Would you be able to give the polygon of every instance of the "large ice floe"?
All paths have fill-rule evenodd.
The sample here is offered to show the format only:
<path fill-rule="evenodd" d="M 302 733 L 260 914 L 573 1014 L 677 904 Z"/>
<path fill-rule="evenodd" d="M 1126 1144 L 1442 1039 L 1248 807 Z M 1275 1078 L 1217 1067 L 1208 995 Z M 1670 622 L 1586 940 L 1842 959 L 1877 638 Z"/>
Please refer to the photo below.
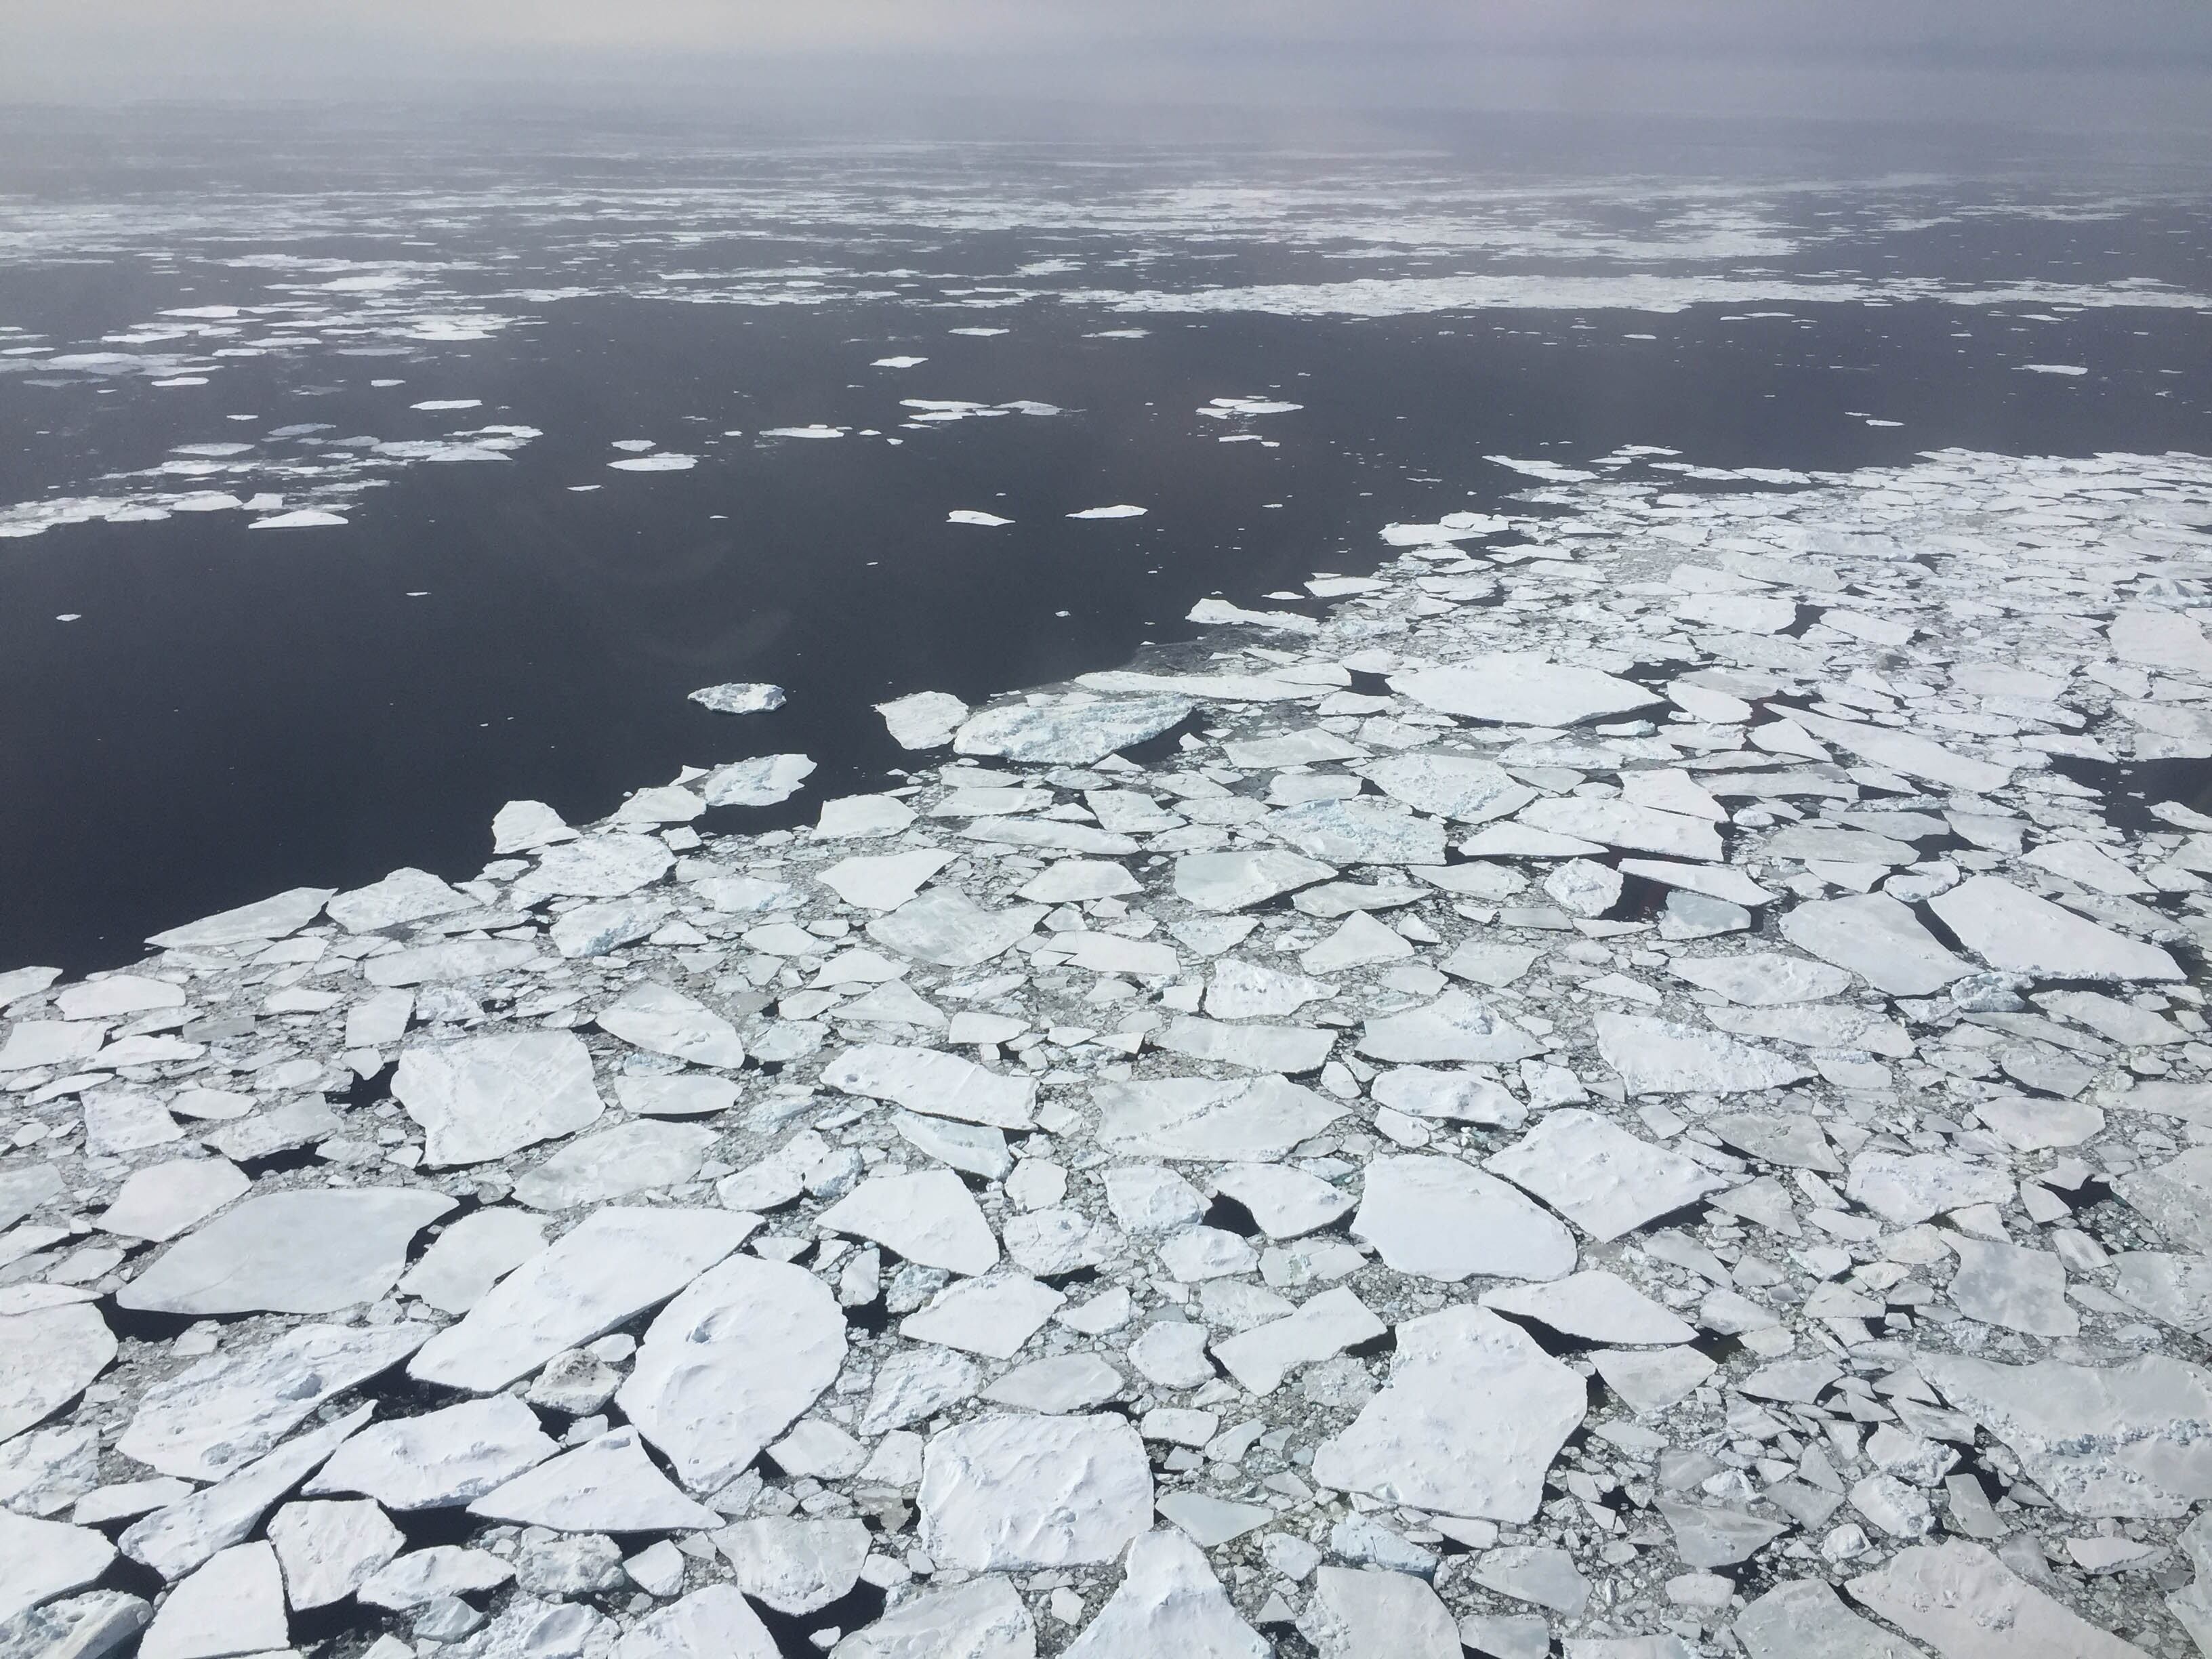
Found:
<path fill-rule="evenodd" d="M 0 973 L 0 1655 L 582 1656 L 1484 1656 L 1484 1659 L 2102 1659 L 2212 1650 L 2212 1073 L 2200 979 L 2211 932 L 2212 464 L 2180 455 L 2046 461 L 1944 452 L 1899 468 L 1692 491 L 1679 473 L 1511 462 L 1531 487 L 1498 514 L 1384 529 L 1375 577 L 1333 578 L 1334 614 L 1289 631 L 1224 601 L 1200 647 L 978 708 L 921 688 L 883 707 L 912 770 L 792 831 L 702 836 L 700 811 L 803 798 L 814 760 L 772 755 L 648 791 L 594 826 L 515 802 L 473 880 L 404 870 L 352 893 L 306 887 L 162 933 L 143 963 L 75 983 L 39 967 Z M 710 710 L 766 711 L 782 694 L 749 684 L 698 693 Z"/>

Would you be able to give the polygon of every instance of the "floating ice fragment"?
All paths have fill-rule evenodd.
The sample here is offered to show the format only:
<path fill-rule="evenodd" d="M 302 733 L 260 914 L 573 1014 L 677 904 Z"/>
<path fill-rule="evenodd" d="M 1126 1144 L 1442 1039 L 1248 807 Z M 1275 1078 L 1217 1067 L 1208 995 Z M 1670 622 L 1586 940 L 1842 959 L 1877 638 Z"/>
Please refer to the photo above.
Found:
<path fill-rule="evenodd" d="M 1374 1244 L 1385 1263 L 1401 1273 L 1455 1284 L 1474 1274 L 1526 1279 L 1553 1279 L 1573 1271 L 1577 1252 L 1571 1233 L 1560 1222 L 1505 1183 L 1452 1157 L 1378 1157 L 1367 1165 L 1362 1203 L 1351 1227 L 1353 1237 Z"/>
<path fill-rule="evenodd" d="M 483 1296 L 459 1322 L 439 1333 L 410 1363 L 410 1373 L 423 1381 L 482 1395 L 495 1392 L 533 1371 L 558 1352 L 591 1340 L 671 1296 L 738 1248 L 760 1221 L 757 1215 L 717 1210 L 659 1210 L 610 1206 L 595 1211 L 549 1249 L 528 1260 Z"/>
<path fill-rule="evenodd" d="M 595 1086 L 590 1057 L 580 1038 L 566 1031 L 522 1031 L 468 1038 L 439 1046 L 416 1046 L 403 1052 L 391 1086 L 393 1097 L 426 1132 L 425 1163 L 433 1168 L 472 1164 L 503 1158 L 539 1141 L 570 1134 L 596 1121 L 605 1109 Z"/>
<path fill-rule="evenodd" d="M 996 1416 L 969 1420 L 934 1437 L 927 1446 L 919 1500 L 924 1547 L 940 1562 L 972 1571 L 1019 1571 L 1097 1563 L 1112 1559 L 1149 1528 L 1154 1492 L 1148 1461 L 1137 1430 L 1121 1417 Z"/>
<path fill-rule="evenodd" d="M 706 805 L 712 807 L 775 805 L 791 797 L 817 769 L 811 758 L 799 754 L 776 754 L 740 761 L 714 769 L 701 782 Z"/>
<path fill-rule="evenodd" d="M 784 706 L 787 696 L 782 686 L 757 683 L 732 683 L 699 689 L 688 694 L 688 699 L 715 713 L 738 714 L 774 711 Z"/>
<path fill-rule="evenodd" d="M 969 718 L 969 708 L 957 698 L 942 692 L 918 692 L 874 707 L 884 717 L 893 739 L 909 750 L 940 747 L 952 741 L 955 731 Z"/>
<path fill-rule="evenodd" d="M 1437 711 L 1510 725 L 1567 727 L 1589 720 L 1624 714 L 1662 702 L 1662 696 L 1632 682 L 1586 667 L 1554 663 L 1536 656 L 1500 653 L 1449 666 L 1423 669 L 1389 677 L 1392 690 Z"/>
<path fill-rule="evenodd" d="M 1545 1115 L 1521 1141 L 1486 1159 L 1486 1167 L 1534 1194 L 1602 1243 L 1729 1186 L 1730 1182 L 1680 1154 L 1653 1146 L 1589 1110 L 1560 1108 Z"/>
<path fill-rule="evenodd" d="M 955 750 L 962 755 L 1000 757 L 1023 762 L 1091 765 L 1117 750 L 1153 738 L 1179 725 L 1190 714 L 1194 704 L 1182 696 L 1159 696 L 1089 700 L 1070 697 L 1031 703 L 1005 703 L 973 715 L 961 726 L 954 738 Z"/>
<path fill-rule="evenodd" d="M 835 1379 L 848 1352 L 844 1316 L 830 1288 L 800 1267 L 738 1255 L 700 1275 L 648 1327 L 632 1372 L 617 1396 L 623 1410 L 695 1490 L 712 1492 L 736 1477 L 816 1401 Z"/>
<path fill-rule="evenodd" d="M 1931 908 L 1966 946 L 1995 969 L 2066 979 L 2171 981 L 2185 978 L 2181 968 L 2166 951 L 2120 936 L 1995 876 L 1978 876 L 1929 901 Z"/>
<path fill-rule="evenodd" d="M 136 1310 L 200 1315 L 260 1312 L 323 1313 L 378 1299 L 395 1284 L 406 1266 L 406 1251 L 415 1234 L 453 1207 L 453 1200 L 435 1191 L 374 1188 L 270 1192 L 246 1200 L 173 1246 L 118 1293 L 118 1305 Z"/>
<path fill-rule="evenodd" d="M 1389 1381 L 1351 1425 L 1316 1448 L 1312 1475 L 1322 1484 L 1443 1514 L 1524 1523 L 1536 1516 L 1550 1462 L 1586 1414 L 1586 1392 L 1581 1380 L 1515 1326 L 1482 1308 L 1458 1305 L 1399 1324 Z"/>

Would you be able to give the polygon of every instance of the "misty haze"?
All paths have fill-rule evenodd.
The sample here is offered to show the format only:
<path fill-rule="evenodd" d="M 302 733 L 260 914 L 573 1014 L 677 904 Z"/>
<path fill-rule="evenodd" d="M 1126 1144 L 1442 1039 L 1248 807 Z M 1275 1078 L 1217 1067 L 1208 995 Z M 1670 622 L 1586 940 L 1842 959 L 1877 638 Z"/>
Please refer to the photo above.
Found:
<path fill-rule="evenodd" d="M 0 5 L 0 1659 L 2212 1659 L 2212 16 L 2197 6 L 1524 3 L 731 3 Z"/>

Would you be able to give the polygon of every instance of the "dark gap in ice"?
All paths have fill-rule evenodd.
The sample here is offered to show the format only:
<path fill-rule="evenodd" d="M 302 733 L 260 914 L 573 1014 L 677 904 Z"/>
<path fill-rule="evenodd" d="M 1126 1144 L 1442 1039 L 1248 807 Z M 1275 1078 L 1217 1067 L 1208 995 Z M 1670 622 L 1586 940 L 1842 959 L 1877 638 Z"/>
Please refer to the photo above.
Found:
<path fill-rule="evenodd" d="M 252 1180 L 258 1182 L 266 1176 L 289 1172 L 313 1166 L 321 1161 L 313 1146 L 302 1146 L 277 1151 L 256 1158 L 243 1160 L 237 1166 Z"/>
<path fill-rule="evenodd" d="M 1673 888 L 1642 877 L 1625 876 L 1621 896 L 1613 907 L 1605 913 L 1606 919 L 1635 922 L 1656 923 L 1665 907 Z"/>
<path fill-rule="evenodd" d="M 1730 1358 L 1747 1351 L 1737 1337 L 1717 1332 L 1705 1331 L 1692 1339 L 1688 1346 L 1724 1369 Z"/>
<path fill-rule="evenodd" d="M 768 1630 L 779 1654 L 789 1659 L 819 1659 L 823 1650 L 809 1639 L 813 1632 L 832 1627 L 848 1632 L 873 1623 L 882 1614 L 888 1599 L 884 1589 L 862 1581 L 839 1600 L 808 1613 L 796 1616 L 781 1613 L 749 1597 L 749 1601 Z"/>
<path fill-rule="evenodd" d="M 95 1304 L 112 1333 L 120 1340 L 168 1343 L 199 1321 L 202 1316 L 125 1309 L 112 1294 L 100 1297 Z"/>
<path fill-rule="evenodd" d="M 158 1571 L 118 1553 L 89 1589 L 118 1591 L 151 1601 L 161 1597 L 168 1586 Z M 135 1634 L 129 1641 L 110 1651 L 120 1656 L 137 1652 L 138 1642 Z M 118 1528 L 129 1523 L 119 1520 L 113 1524 Z"/>
<path fill-rule="evenodd" d="M 1935 857 L 1941 857 L 1953 853 L 1973 850 L 1972 843 L 1953 832 L 1917 838 L 1896 837 L 1905 840 L 1924 853 Z"/>
<path fill-rule="evenodd" d="M 2183 969 L 2189 983 L 2201 985 L 2212 976 L 2212 958 L 2208 958 L 2203 941 L 2192 935 L 2163 943 L 2163 946 Z"/>
<path fill-rule="evenodd" d="M 421 1260 L 438 1237 L 447 1229 L 484 1206 L 479 1189 L 471 1189 L 465 1193 L 455 1195 L 455 1207 L 430 1226 L 418 1231 L 408 1246 L 404 1261 L 410 1267 Z"/>
<path fill-rule="evenodd" d="M 312 1648 L 326 1643 L 333 1644 L 325 1651 L 333 1654 L 340 1650 L 338 1644 L 348 1644 L 353 1651 L 362 1651 L 382 1635 L 403 1636 L 398 1614 L 386 1610 L 365 1607 L 349 1595 L 336 1602 L 304 1611 L 294 1610 L 289 1615 L 292 1645 L 296 1649 Z M 119 1656 L 123 1650 L 113 1650 Z"/>
<path fill-rule="evenodd" d="M 1993 1505 L 2006 1495 L 2006 1489 L 1994 1468 L 1986 1462 L 1978 1447 L 1946 1441 L 1959 1452 L 1960 1461 L 1952 1474 L 1972 1479 L 1980 1487 L 1985 1497 Z"/>
<path fill-rule="evenodd" d="M 677 1468 L 665 1453 L 649 1438 L 641 1434 L 635 1437 L 649 1462 L 679 1491 L 684 1484 Z M 635 1539 L 635 1545 L 623 1551 L 627 1556 L 666 1531 L 689 1528 L 667 1528 L 629 1535 Z M 611 1401 L 604 1409 L 612 1424 L 617 1415 Z"/>
<path fill-rule="evenodd" d="M 438 1547 L 465 1547 L 471 1543 L 485 1524 L 482 1519 L 470 1514 L 465 1504 L 411 1510 L 393 1509 L 387 1511 L 392 1521 L 405 1538 L 410 1551 Z"/>
<path fill-rule="evenodd" d="M 1605 1382 L 1601 1375 L 1594 1370 L 1587 1381 L 1591 1413 L 1601 1413 L 1611 1408 L 1626 1407 L 1626 1403 Z"/>
<path fill-rule="evenodd" d="M 1201 1220 L 1201 1225 L 1236 1233 L 1248 1238 L 1258 1236 L 1261 1229 L 1249 1210 L 1238 1200 L 1224 1194 L 1215 1197 Z"/>
<path fill-rule="evenodd" d="M 1269 1627 L 1273 1633 L 1267 1638 L 1273 1644 L 1274 1659 L 1318 1659 L 1317 1651 L 1308 1639 L 1292 1626 L 1282 1625 Z"/>
<path fill-rule="evenodd" d="M 1825 615 L 1826 606 L 1808 604 L 1800 601 L 1796 607 L 1796 617 L 1792 623 L 1778 631 L 1784 637 L 1801 638 L 1807 630 Z"/>
<path fill-rule="evenodd" d="M 1071 1287 L 1095 1283 L 1100 1276 L 1096 1266 L 1084 1266 L 1057 1274 L 1039 1275 L 1039 1282 L 1065 1294 Z"/>
<path fill-rule="evenodd" d="M 1970 951 L 1924 898 L 1910 906 L 1913 915 L 1945 950 L 1963 961 L 1973 961 L 1975 953 Z"/>
<path fill-rule="evenodd" d="M 391 1081 L 397 1070 L 397 1059 L 367 1077 L 356 1076 L 344 1090 L 334 1091 L 325 1091 L 325 1096 L 343 1109 L 358 1109 L 375 1105 L 388 1097 Z"/>
<path fill-rule="evenodd" d="M 1614 678 L 1624 679 L 1663 696 L 1668 685 L 1686 671 L 1688 665 L 1678 659 L 1658 660 L 1639 660 L 1613 672 Z M 1615 718 L 1625 720 L 1633 716 L 1623 714 Z"/>
<path fill-rule="evenodd" d="M 1366 696 L 1384 696 L 1392 695 L 1388 677 L 1383 674 L 1362 671 L 1347 671 L 1350 681 L 1347 690 L 1354 695 Z"/>
<path fill-rule="evenodd" d="M 880 1334 L 889 1328 L 890 1319 L 885 1296 L 880 1291 L 874 1299 L 862 1305 L 845 1308 L 844 1314 L 848 1326 L 871 1334 Z"/>
<path fill-rule="evenodd" d="M 1711 1218 L 1708 1207 L 1701 1200 L 1656 1217 L 1643 1224 L 1638 1231 L 1678 1229 L 1686 1231 L 1702 1227 Z"/>
<path fill-rule="evenodd" d="M 1495 1310 L 1502 1318 L 1521 1328 L 1548 1355 L 1555 1358 L 1567 1358 L 1603 1347 L 1604 1344 L 1573 1336 L 1529 1316 Z"/>
<path fill-rule="evenodd" d="M 817 820 L 823 801 L 834 794 L 848 793 L 834 780 L 825 783 L 819 769 L 793 795 L 781 803 L 766 806 L 711 806 L 691 822 L 690 826 L 706 839 L 731 835 L 752 835 L 812 824 Z"/>
<path fill-rule="evenodd" d="M 1393 1326 L 1378 1336 L 1346 1348 L 1342 1351 L 1347 1357 L 1361 1359 L 1394 1356 L 1397 1346 L 1396 1327 Z"/>
<path fill-rule="evenodd" d="M 1201 727 L 1214 717 L 1202 707 L 1197 708 L 1182 721 L 1153 738 L 1128 745 L 1117 751 L 1122 758 L 1138 765 L 1149 768 L 1176 758 L 1181 754 L 1181 739 L 1185 736 L 1197 736 Z"/>
<path fill-rule="evenodd" d="M 2166 759 L 2124 763 L 2109 763 L 2063 756 L 2053 756 L 2051 767 L 2060 775 L 2097 793 L 2099 808 L 2110 826 L 2130 835 L 2168 832 L 2177 828 L 2154 816 L 2149 808 L 2168 802 L 2212 813 L 2212 759 Z"/>
<path fill-rule="evenodd" d="M 385 1408 L 379 1418 L 419 1416 L 458 1404 L 471 1397 L 464 1391 L 413 1377 L 402 1362 L 395 1362 L 389 1369 L 344 1392 L 345 1408 L 362 1401 L 375 1401 Z"/>
<path fill-rule="evenodd" d="M 1737 1586 L 1737 1595 L 1747 1603 L 1765 1594 L 1786 1577 L 1778 1560 L 1771 1561 L 1765 1558 L 1777 1553 L 1771 1546 L 1762 1547 L 1742 1563 L 1699 1569 L 1728 1579 Z M 1788 1538 L 1787 1529 L 1782 1536 Z"/>

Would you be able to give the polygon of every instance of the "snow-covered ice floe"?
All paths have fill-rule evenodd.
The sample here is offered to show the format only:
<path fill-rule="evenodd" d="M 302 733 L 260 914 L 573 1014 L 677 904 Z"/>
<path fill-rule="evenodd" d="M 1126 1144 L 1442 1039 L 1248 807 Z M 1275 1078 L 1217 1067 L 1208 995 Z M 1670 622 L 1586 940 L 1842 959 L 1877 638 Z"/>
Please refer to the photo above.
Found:
<path fill-rule="evenodd" d="M 700 836 L 691 819 L 799 796 L 814 761 L 776 753 L 641 790 L 599 824 L 512 802 L 473 879 L 408 869 L 349 892 L 306 887 L 163 932 L 143 963 L 77 982 L 33 966 L 0 975 L 0 1652 L 216 1654 L 340 1639 L 372 1655 L 771 1654 L 796 1631 L 835 1656 L 1265 1654 L 1796 1659 L 2128 1659 L 2211 1644 L 2212 1054 L 2197 977 L 2212 934 L 2212 836 L 2193 766 L 2212 761 L 2212 462 L 2181 454 L 2038 460 L 1967 453 L 1705 495 L 1653 450 L 1644 471 L 1507 460 L 1528 487 L 1495 514 L 1383 527 L 1379 572 L 1314 578 L 1326 616 L 1211 604 L 1212 660 L 1168 657 L 980 707 L 922 688 L 880 706 L 913 787 L 823 802 L 811 829 Z M 781 691 L 745 682 L 693 693 L 711 711 L 767 714 Z M 1170 759 L 1121 752 L 1182 729 Z"/>

